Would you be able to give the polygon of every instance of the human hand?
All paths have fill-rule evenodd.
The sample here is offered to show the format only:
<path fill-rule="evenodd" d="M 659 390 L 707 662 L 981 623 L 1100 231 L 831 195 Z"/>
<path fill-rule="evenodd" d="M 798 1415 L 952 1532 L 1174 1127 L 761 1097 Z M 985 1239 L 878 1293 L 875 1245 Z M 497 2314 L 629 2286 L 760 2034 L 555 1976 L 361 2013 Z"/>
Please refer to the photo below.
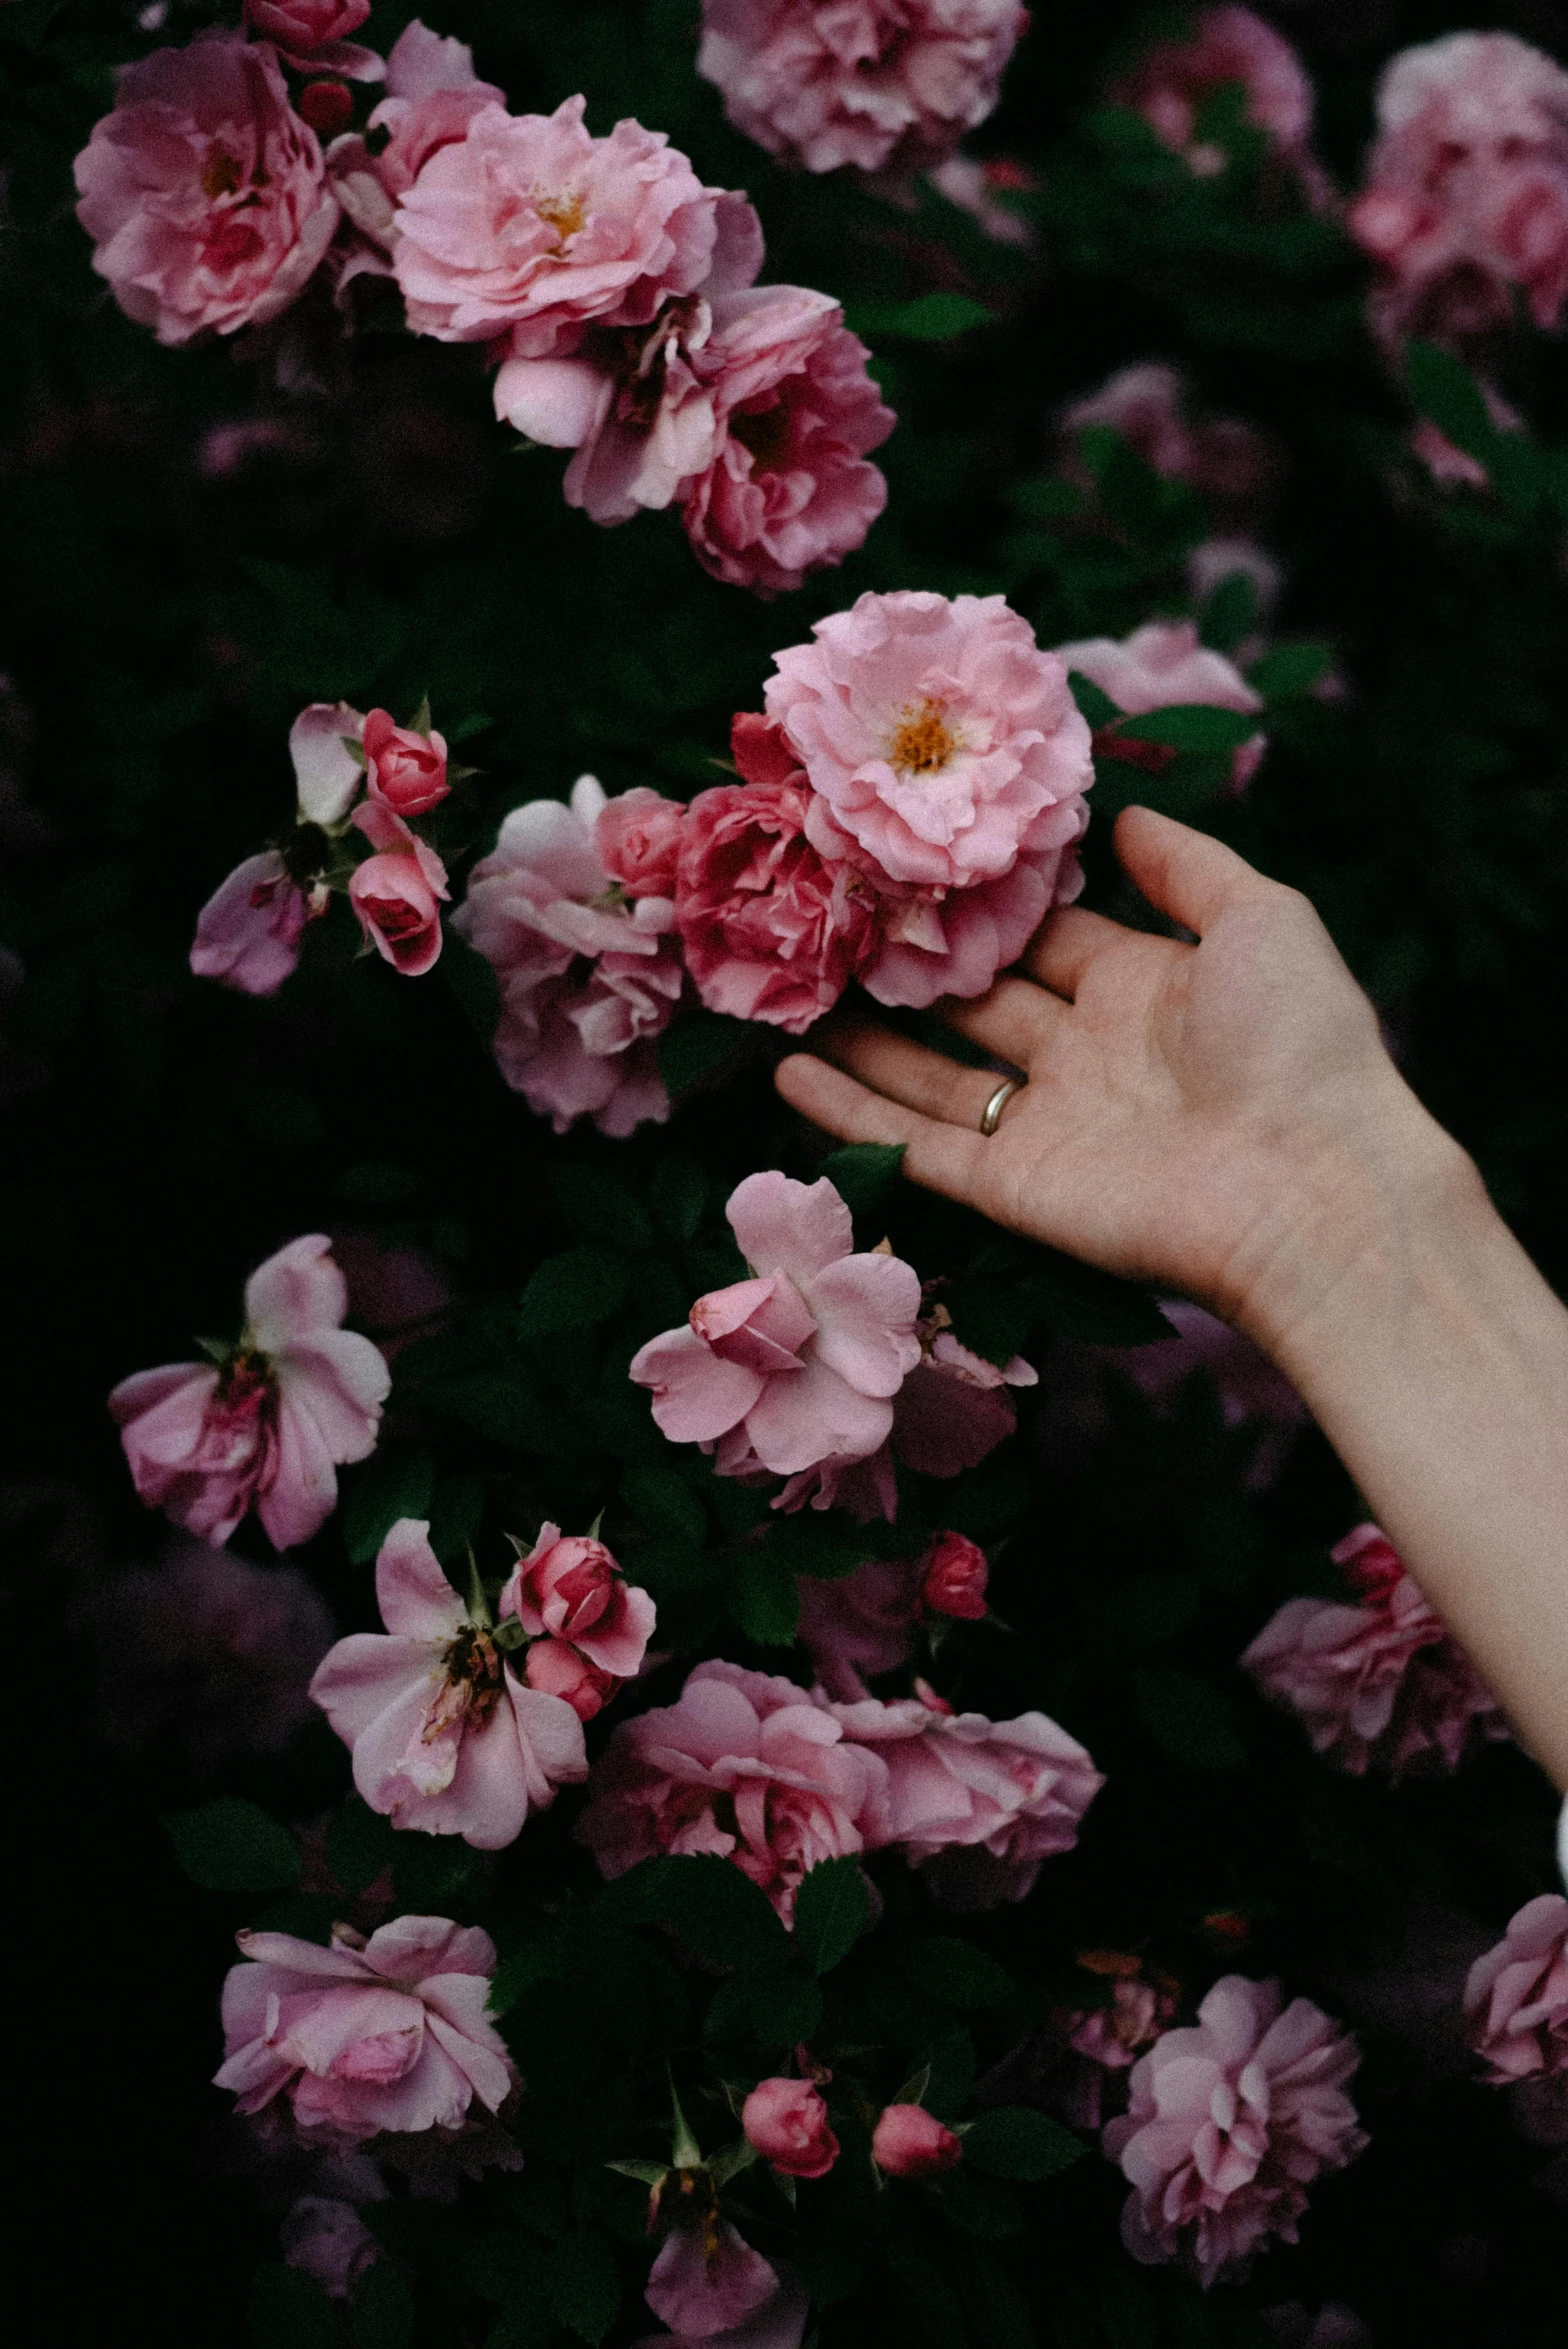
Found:
<path fill-rule="evenodd" d="M 776 1071 L 779 1093 L 814 1122 L 847 1141 L 904 1142 L 907 1175 L 1013 1229 L 1117 1273 L 1171 1286 L 1212 1306 L 1275 1351 L 1287 1327 L 1407 1221 L 1417 1201 L 1462 1179 L 1469 1163 L 1408 1091 L 1383 1046 L 1374 1014 L 1307 900 L 1262 876 L 1220 842 L 1137 806 L 1119 819 L 1114 841 L 1125 871 L 1152 904 L 1198 935 L 1197 945 L 1142 933 L 1075 907 L 1051 915 L 1023 960 L 1028 977 L 1003 976 L 982 999 L 936 1006 L 946 1024 L 1028 1075 L 989 1139 L 977 1129 L 998 1077 L 961 1066 L 858 1014 L 826 1022 L 814 1053 L 788 1057 Z"/>

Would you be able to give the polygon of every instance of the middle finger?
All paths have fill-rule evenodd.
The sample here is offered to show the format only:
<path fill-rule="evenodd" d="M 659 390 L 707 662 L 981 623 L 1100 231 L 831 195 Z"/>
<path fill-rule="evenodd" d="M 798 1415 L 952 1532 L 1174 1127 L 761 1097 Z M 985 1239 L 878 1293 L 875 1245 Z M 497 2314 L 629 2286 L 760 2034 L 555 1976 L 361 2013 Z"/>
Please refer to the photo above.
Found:
<path fill-rule="evenodd" d="M 813 1049 L 891 1100 L 952 1125 L 978 1128 L 981 1115 L 1000 1082 L 997 1072 L 972 1069 L 869 1021 L 849 1018 L 813 1035 Z"/>

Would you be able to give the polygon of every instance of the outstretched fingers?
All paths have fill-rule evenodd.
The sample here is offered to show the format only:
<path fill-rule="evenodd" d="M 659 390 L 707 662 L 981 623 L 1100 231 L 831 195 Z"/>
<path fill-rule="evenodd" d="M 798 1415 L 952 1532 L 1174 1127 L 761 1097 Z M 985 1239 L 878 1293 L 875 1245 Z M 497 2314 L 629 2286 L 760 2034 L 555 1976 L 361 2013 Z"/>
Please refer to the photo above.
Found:
<path fill-rule="evenodd" d="M 1220 915 L 1247 901 L 1276 892 L 1277 886 L 1224 844 L 1149 808 L 1131 805 L 1117 819 L 1114 836 L 1116 851 L 1125 871 L 1151 905 L 1201 936 Z"/>
<path fill-rule="evenodd" d="M 912 1180 L 955 1199 L 974 1198 L 987 1141 L 977 1132 L 930 1117 L 872 1090 L 855 1077 L 809 1054 L 795 1054 L 784 1060 L 775 1071 L 775 1085 L 782 1098 L 817 1125 L 848 1143 L 905 1144 L 904 1171 Z M 954 1069 L 959 1076 L 976 1073 Z"/>

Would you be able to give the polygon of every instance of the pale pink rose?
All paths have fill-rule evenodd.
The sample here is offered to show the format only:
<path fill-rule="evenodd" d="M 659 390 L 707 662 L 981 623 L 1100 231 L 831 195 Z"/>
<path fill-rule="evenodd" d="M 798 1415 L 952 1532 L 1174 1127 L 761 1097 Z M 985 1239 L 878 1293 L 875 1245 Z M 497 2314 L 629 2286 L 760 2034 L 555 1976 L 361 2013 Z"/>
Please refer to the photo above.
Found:
<path fill-rule="evenodd" d="M 779 2262 L 777 2289 L 748 2317 L 719 2333 L 701 2333 L 687 2328 L 642 2336 L 631 2349 L 800 2349 L 812 2309 L 810 2298 L 797 2276 L 784 2262 Z M 705 2300 L 701 2311 L 704 2321 L 711 2312 Z"/>
<path fill-rule="evenodd" d="M 122 310 L 171 346 L 210 329 L 224 335 L 271 319 L 297 298 L 327 253 L 340 215 L 315 134 L 289 106 L 279 63 L 269 47 L 216 29 L 200 35 L 185 49 L 163 48 L 120 71 L 114 111 L 99 121 L 75 164 L 79 219 L 95 245 L 93 267 L 107 279 Z"/>
<path fill-rule="evenodd" d="M 919 1303 L 919 1277 L 902 1259 L 876 1253 L 854 1253 L 850 1211 L 826 1177 L 809 1187 L 771 1170 L 744 1179 L 725 1210 L 751 1277 L 698 1299 L 685 1326 L 648 1341 L 631 1362 L 630 1377 L 652 1391 L 654 1421 L 671 1441 L 717 1446 L 716 1469 L 720 1475 L 799 1474 L 828 1462 L 866 1459 L 885 1444 L 893 1424 L 893 1398 L 921 1355 L 914 1322 Z"/>
<path fill-rule="evenodd" d="M 553 115 L 510 116 L 499 104 L 483 107 L 469 120 L 464 137 L 439 147 L 398 202 L 393 264 L 413 332 L 451 341 L 487 341 L 509 335 L 512 357 L 568 356 L 587 325 L 645 325 L 668 296 L 690 294 L 707 276 L 715 241 L 715 193 L 702 188 L 685 157 L 629 118 L 605 138 L 592 138 L 584 127 L 585 100 L 566 99 Z"/>
<path fill-rule="evenodd" d="M 1504 1939 L 1475 1962 L 1466 1982 L 1465 2005 L 1469 2043 L 1486 2064 L 1485 2079 L 1500 2086 L 1531 2078 L 1568 2079 L 1568 1900 L 1550 1893 L 1525 1904 L 1510 1921 Z"/>
<path fill-rule="evenodd" d="M 1358 1605 L 1302 1597 L 1282 1605 L 1239 1660 L 1268 1698 L 1298 1715 L 1316 1751 L 1347 1774 L 1362 1776 L 1372 1767 L 1396 1781 L 1413 1771 L 1452 1773 L 1477 1743 L 1506 1739 L 1509 1733 L 1491 1693 L 1377 1528 L 1362 1525 L 1333 1551 L 1359 1595 Z"/>
<path fill-rule="evenodd" d="M 1083 794 L 1093 779 L 1088 727 L 1073 703 L 1063 662 L 1038 648 L 1029 627 L 1002 599 L 902 591 L 862 595 L 851 609 L 816 624 L 813 642 L 779 652 L 766 691 L 767 714 L 783 726 L 818 797 L 809 825 L 813 839 L 831 853 L 836 835 L 847 832 L 888 880 L 960 888 L 1010 873 L 1021 853 L 1062 847 L 1082 830 Z"/>
<path fill-rule="evenodd" d="M 686 808 L 643 786 L 637 786 L 606 801 L 595 824 L 595 840 L 602 866 L 612 882 L 618 882 L 630 898 L 675 899 L 675 872 Z"/>
<path fill-rule="evenodd" d="M 762 2080 L 745 2099 L 741 2112 L 741 2125 L 748 2142 L 777 2172 L 790 2177 L 815 2179 L 825 2176 L 834 2166 L 841 2147 L 830 2125 L 827 2107 L 818 2089 L 808 2080 L 774 2077 Z"/>
<path fill-rule="evenodd" d="M 820 173 L 849 164 L 865 171 L 920 169 L 938 162 L 993 111 L 1012 50 L 1029 19 L 1019 0 L 839 0 L 826 8 L 813 0 L 704 0 L 698 71 L 721 91 L 729 120 L 768 151 Z"/>
<path fill-rule="evenodd" d="M 857 977 L 868 994 L 885 1005 L 923 1009 L 944 996 L 972 998 L 988 991 L 999 972 L 1016 961 L 1051 907 L 1073 902 L 1084 885 L 1075 845 L 1088 826 L 1088 806 L 1080 799 L 1054 812 L 1061 822 L 1037 827 L 1057 834 L 1052 846 L 1021 854 L 1006 874 L 959 888 L 888 883 L 866 852 L 844 842 L 841 852 L 855 862 L 877 891 L 879 946 Z M 832 836 L 820 805 L 814 811 L 813 827 L 832 855 Z"/>
<path fill-rule="evenodd" d="M 627 1584 L 613 1556 L 603 1544 L 587 1537 L 563 1537 L 556 1526 L 546 1523 L 528 1556 L 522 1557 L 500 1596 L 501 1617 L 515 1616 L 538 1645 L 529 1651 L 527 1676 L 530 1686 L 551 1688 L 571 1703 L 581 1718 L 591 1718 L 619 1683 L 639 1673 L 656 1618 L 654 1602 L 645 1590 Z M 585 1661 L 591 1672 L 570 1674 L 559 1650 L 565 1646 Z"/>
<path fill-rule="evenodd" d="M 485 2006 L 498 1959 L 488 1934 L 441 1918 L 404 1916 L 382 1927 L 366 1942 L 349 1927 L 337 1926 L 327 1948 L 284 1933 L 242 1931 L 236 1938 L 246 1961 L 230 1970 L 221 1996 L 226 2058 L 214 2084 L 236 2092 L 241 2114 L 257 2113 L 283 2093 L 299 2129 L 342 2142 L 363 2142 L 382 2131 L 409 2132 L 460 2127 L 474 2100 L 494 2114 L 517 2085 L 516 2073 Z"/>
<path fill-rule="evenodd" d="M 360 2276 L 381 2256 L 377 2242 L 351 2203 L 319 2195 L 303 2195 L 295 2200 L 280 2225 L 280 2246 L 285 2264 L 310 2276 L 333 2298 L 347 2299 Z"/>
<path fill-rule="evenodd" d="M 924 1612 L 968 1620 L 982 1620 L 987 1612 L 988 1559 L 980 1546 L 958 1532 L 940 1532 L 921 1562 L 920 1604 Z"/>
<path fill-rule="evenodd" d="M 139 1497 L 194 1534 L 222 1544 L 252 1506 L 279 1550 L 307 1541 L 337 1504 L 335 1465 L 366 1458 L 374 1448 L 390 1377 L 384 1358 L 368 1339 L 340 1328 L 347 1306 L 346 1287 L 322 1234 L 290 1242 L 253 1272 L 245 1290 L 246 1326 L 240 1342 L 220 1367 L 181 1363 L 136 1374 L 116 1385 L 109 1398 Z"/>
<path fill-rule="evenodd" d="M 1245 6 L 1225 5 L 1204 9 L 1196 18 L 1189 39 L 1156 44 L 1111 90 L 1112 99 L 1140 114 L 1164 146 L 1184 157 L 1196 177 L 1213 177 L 1226 170 L 1225 150 L 1198 136 L 1198 116 L 1206 101 L 1227 87 L 1239 85 L 1245 93 L 1245 120 L 1265 134 L 1271 148 L 1296 168 L 1319 204 L 1327 198 L 1326 181 L 1309 154 L 1313 109 L 1312 83 L 1298 55 L 1282 35 Z"/>
<path fill-rule="evenodd" d="M 445 737 L 434 731 L 424 734 L 395 725 L 387 711 L 373 708 L 365 717 L 362 740 L 366 763 L 366 780 L 369 796 L 403 819 L 430 811 L 449 795 Z"/>
<path fill-rule="evenodd" d="M 1263 709 L 1262 699 L 1224 655 L 1200 643 L 1196 626 L 1192 621 L 1150 621 L 1123 641 L 1101 638 L 1068 643 L 1056 648 L 1068 668 L 1098 686 L 1126 717 L 1136 717 L 1175 706 L 1203 704 L 1248 715 Z M 1095 734 L 1095 748 L 1100 754 L 1146 766 L 1168 763 L 1172 754 L 1165 748 L 1122 738 L 1113 721 Z M 1260 731 L 1233 751 L 1230 785 L 1234 791 L 1244 790 L 1267 750 L 1267 736 Z"/>
<path fill-rule="evenodd" d="M 874 2127 L 872 2139 L 872 2159 L 886 2176 L 918 2180 L 933 2177 L 957 2165 L 962 2155 L 962 2139 L 917 2104 L 902 2103 L 885 2106 Z"/>
<path fill-rule="evenodd" d="M 816 1679 L 831 1699 L 850 1704 L 870 1695 L 865 1682 L 910 1661 L 919 1606 L 920 1562 L 911 1560 L 868 1560 L 846 1577 L 832 1580 L 803 1576 L 796 1578 L 801 1600 L 798 1636 L 807 1651 Z"/>
<path fill-rule="evenodd" d="M 1039 184 L 1026 169 L 1003 158 L 978 159 L 957 153 L 928 173 L 931 183 L 946 200 L 969 215 L 990 240 L 1025 250 L 1032 248 L 1037 240 L 1029 222 L 1000 198 L 1011 192 L 1031 190 Z"/>
<path fill-rule="evenodd" d="M 589 1799 L 575 1830 L 609 1879 L 656 1853 L 708 1853 L 727 1858 L 759 1885 L 788 1924 L 800 1880 L 819 1861 L 859 1853 L 882 1842 L 887 1769 L 878 1752 L 848 1742 L 832 1710 L 790 1681 L 711 1660 L 693 1668 L 675 1705 L 648 1712 L 618 1726 L 590 1778 Z"/>
<path fill-rule="evenodd" d="M 259 998 L 274 995 L 297 967 L 303 934 L 312 911 L 304 889 L 292 878 L 282 852 L 271 850 L 247 858 L 228 876 L 201 909 L 189 959 L 191 972 Z"/>
<path fill-rule="evenodd" d="M 1196 2027 L 1167 2031 L 1132 2069 L 1130 2111 L 1104 2127 L 1101 2146 L 1134 2186 L 1121 2223 L 1125 2247 L 1145 2265 L 1180 2260 L 1206 2285 L 1249 2258 L 1272 2235 L 1294 2244 L 1312 2178 L 1346 2165 L 1367 2143 L 1344 2087 L 1360 2060 L 1355 2041 L 1318 2007 L 1299 1997 L 1283 2008 L 1279 1984 L 1230 1975 L 1215 1984 L 1201 2004 Z"/>
<path fill-rule="evenodd" d="M 452 926 L 497 970 L 502 1008 L 493 1048 L 504 1080 L 562 1132 L 586 1114 L 609 1136 L 624 1137 L 642 1122 L 661 1122 L 669 1116 L 669 1100 L 659 1075 L 653 1044 L 675 1011 L 684 979 L 673 937 L 674 907 L 666 897 L 642 896 L 631 902 L 602 864 L 596 829 L 608 802 L 595 778 L 584 776 L 574 786 L 569 807 L 553 800 L 537 800 L 505 817 L 493 854 L 476 865 Z"/>
<path fill-rule="evenodd" d="M 922 1356 L 896 1396 L 890 1441 L 865 1461 L 830 1460 L 791 1478 L 776 1505 L 793 1511 L 809 1500 L 815 1509 L 839 1505 L 865 1523 L 879 1515 L 892 1523 L 897 1509 L 894 1461 L 918 1473 L 948 1478 L 978 1464 L 1016 1429 L 1016 1411 L 1006 1389 L 1037 1385 L 1039 1373 L 1019 1356 L 1000 1368 L 961 1345 L 938 1313 L 917 1324 Z"/>
<path fill-rule="evenodd" d="M 1061 430 L 1068 438 L 1091 426 L 1113 429 L 1156 474 L 1192 488 L 1219 509 L 1233 526 L 1256 523 L 1277 469 L 1269 443 L 1258 429 L 1239 417 L 1193 417 L 1187 380 L 1178 369 L 1161 361 L 1138 362 L 1114 373 L 1099 389 L 1070 403 L 1061 416 Z"/>
<path fill-rule="evenodd" d="M 778 2295 L 780 2280 L 776 2270 L 756 2252 L 727 2220 L 715 2217 L 711 2223 L 678 2225 L 671 2230 L 653 2264 L 645 2291 L 646 2302 L 673 2331 L 702 2339 L 728 2335 L 759 2314 Z"/>
<path fill-rule="evenodd" d="M 403 1828 L 460 1836 L 476 1849 L 499 1849 L 516 1840 L 531 1810 L 548 1808 L 560 1784 L 580 1781 L 588 1774 L 581 1722 L 569 1702 L 520 1683 L 488 1624 L 474 1619 L 439 1567 L 423 1520 L 399 1519 L 376 1559 L 377 1600 L 387 1635 L 357 1634 L 337 1643 L 316 1672 L 310 1692 L 352 1753 L 354 1781 L 365 1802 Z"/>
<path fill-rule="evenodd" d="M 1042 1712 L 998 1724 L 977 1713 L 954 1714 L 926 1694 L 885 1705 L 874 1699 L 829 1708 L 847 1739 L 876 1751 L 889 1772 L 884 1829 L 879 1841 L 900 1846 L 911 1864 L 919 1865 L 955 1850 L 982 1849 L 998 1867 L 982 1872 L 992 1882 L 991 1899 L 1023 1899 L 1032 1888 L 1043 1860 L 1074 1848 L 1083 1816 L 1104 1782 L 1085 1749 Z"/>
<path fill-rule="evenodd" d="M 244 0 L 244 15 L 247 26 L 263 40 L 273 44 L 285 61 L 302 72 L 339 74 L 358 81 L 381 81 L 386 69 L 378 53 L 345 38 L 365 22 L 370 12 L 369 0 Z"/>
<path fill-rule="evenodd" d="M 99 1719 L 110 1744 L 123 1753 L 142 1754 L 160 1738 L 171 1738 L 188 1753 L 197 1772 L 207 1776 L 244 1754 L 281 1752 L 312 1717 L 308 1680 L 334 1638 L 331 1613 L 308 1579 L 292 1567 L 259 1567 L 203 1542 L 178 1541 L 155 1566 L 118 1574 L 93 1594 L 89 1620 L 103 1663 Z"/>
<path fill-rule="evenodd" d="M 334 140 L 326 159 L 343 210 L 365 242 L 345 267 L 345 276 L 366 268 L 389 274 L 388 256 L 396 235 L 396 200 L 411 187 L 426 162 L 442 146 L 462 139 L 473 116 L 487 105 L 505 105 L 505 92 L 477 78 L 469 46 L 455 39 L 442 39 L 415 19 L 400 36 L 386 59 L 387 95 L 368 118 L 366 134 L 385 134 L 385 143 L 354 132 Z"/>
<path fill-rule="evenodd" d="M 437 853 L 380 799 L 366 799 L 356 810 L 352 820 L 376 851 L 355 868 L 347 892 L 366 940 L 401 974 L 414 977 L 429 972 L 441 953 L 442 937 L 439 902 L 448 899 L 446 868 Z"/>

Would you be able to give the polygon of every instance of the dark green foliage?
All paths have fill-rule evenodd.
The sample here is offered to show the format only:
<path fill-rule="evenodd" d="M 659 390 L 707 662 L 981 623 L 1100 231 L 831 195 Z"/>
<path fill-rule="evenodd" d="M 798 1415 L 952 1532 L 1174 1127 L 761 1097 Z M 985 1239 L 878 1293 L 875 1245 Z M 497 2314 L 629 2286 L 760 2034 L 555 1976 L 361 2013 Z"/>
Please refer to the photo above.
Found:
<path fill-rule="evenodd" d="M 222 1797 L 189 1812 L 167 1815 L 164 1821 L 183 1872 L 194 1883 L 211 1890 L 230 1892 L 279 1890 L 294 1886 L 300 1876 L 300 1855 L 291 1835 L 254 1802 Z"/>

